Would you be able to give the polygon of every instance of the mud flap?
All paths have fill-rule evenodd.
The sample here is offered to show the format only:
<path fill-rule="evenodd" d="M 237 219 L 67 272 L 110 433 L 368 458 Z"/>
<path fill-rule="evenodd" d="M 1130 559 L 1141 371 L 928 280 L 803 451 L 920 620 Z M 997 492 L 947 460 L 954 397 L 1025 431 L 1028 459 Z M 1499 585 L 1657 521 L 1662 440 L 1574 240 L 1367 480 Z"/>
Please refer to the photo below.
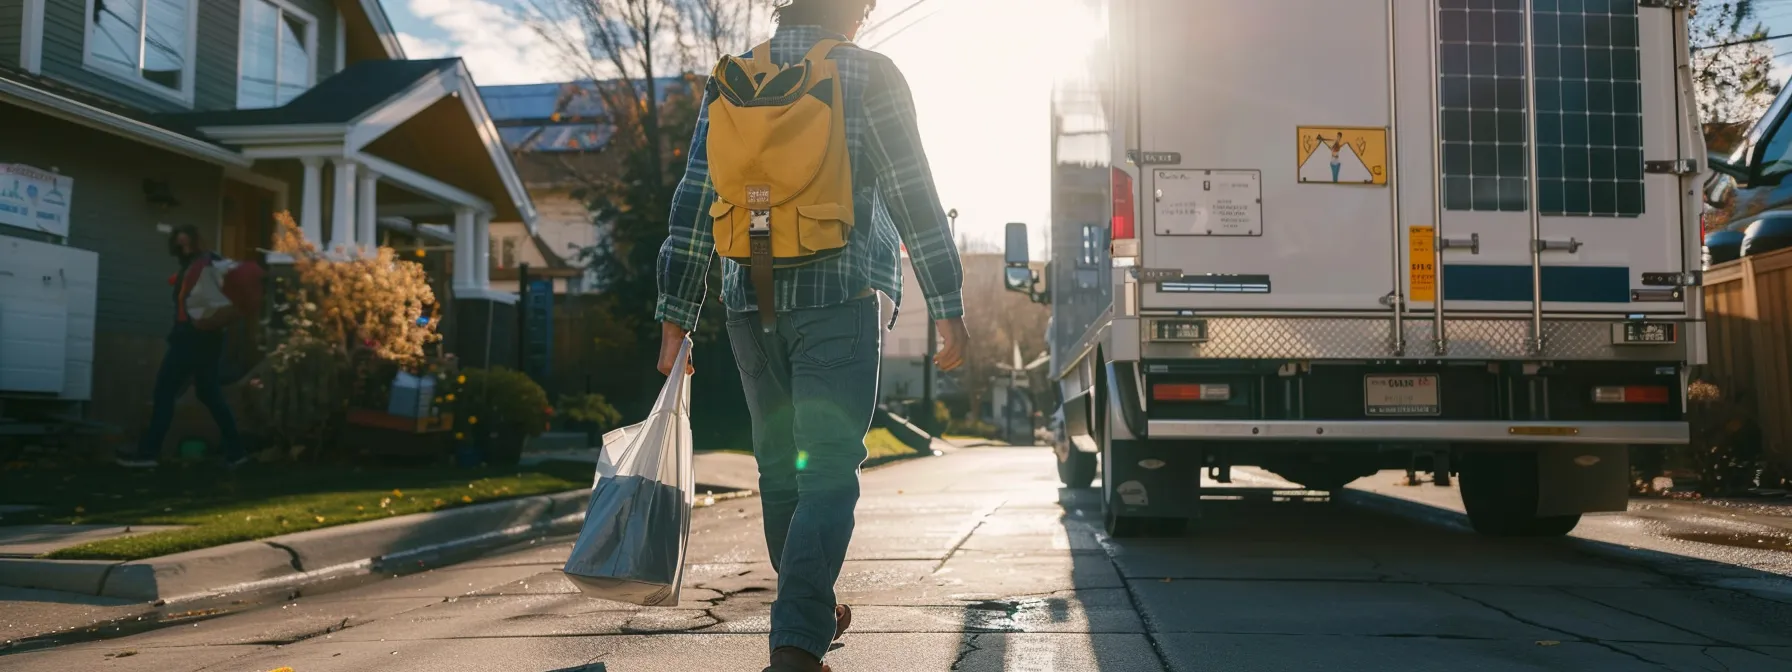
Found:
<path fill-rule="evenodd" d="M 1199 450 L 1167 441 L 1112 440 L 1109 447 L 1111 452 L 1103 466 L 1103 479 L 1113 478 L 1112 504 L 1121 517 L 1158 518 L 1193 518 L 1198 516 L 1200 497 L 1200 477 L 1203 458 Z"/>
<path fill-rule="evenodd" d="M 1537 453 L 1538 498 L 1536 515 L 1552 516 L 1599 512 L 1621 512 L 1627 509 L 1631 480 L 1628 446 L 1584 445 L 1561 445 L 1544 448 Z"/>

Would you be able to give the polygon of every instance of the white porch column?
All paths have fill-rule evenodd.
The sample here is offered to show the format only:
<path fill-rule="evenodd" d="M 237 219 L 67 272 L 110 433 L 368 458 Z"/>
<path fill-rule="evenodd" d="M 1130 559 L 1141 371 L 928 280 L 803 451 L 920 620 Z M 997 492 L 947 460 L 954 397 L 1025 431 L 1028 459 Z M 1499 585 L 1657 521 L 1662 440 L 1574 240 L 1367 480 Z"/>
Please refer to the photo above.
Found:
<path fill-rule="evenodd" d="M 357 164 L 345 158 L 333 158 L 332 162 L 334 169 L 333 211 L 329 247 L 332 254 L 347 254 L 355 248 L 356 172 Z"/>
<path fill-rule="evenodd" d="M 475 211 L 474 217 L 477 252 L 474 259 L 477 277 L 477 286 L 482 290 L 490 288 L 490 269 L 491 265 L 490 252 L 491 240 L 489 230 L 489 225 L 492 215 L 483 211 Z"/>
<path fill-rule="evenodd" d="M 379 175 L 371 170 L 361 171 L 357 188 L 359 208 L 356 219 L 357 227 L 356 242 L 363 255 L 369 257 L 377 256 L 378 250 L 377 209 L 376 197 Z"/>
<path fill-rule="evenodd" d="M 324 159 L 318 157 L 305 157 L 300 159 L 303 166 L 303 172 L 300 214 L 300 228 L 306 240 L 321 247 L 324 243 L 322 234 L 321 167 Z"/>
<path fill-rule="evenodd" d="M 460 207 L 455 209 L 454 232 L 455 240 L 453 282 L 457 295 L 481 287 L 476 269 L 475 260 L 479 247 L 476 241 L 475 211 L 471 208 Z"/>

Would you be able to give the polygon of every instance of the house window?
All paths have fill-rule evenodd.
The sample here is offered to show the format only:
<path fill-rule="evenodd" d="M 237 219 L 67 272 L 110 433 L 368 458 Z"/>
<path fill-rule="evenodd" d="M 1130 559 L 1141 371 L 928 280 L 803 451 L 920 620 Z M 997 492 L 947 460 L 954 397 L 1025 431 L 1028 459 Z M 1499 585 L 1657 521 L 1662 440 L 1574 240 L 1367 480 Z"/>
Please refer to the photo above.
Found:
<path fill-rule="evenodd" d="M 312 16 L 282 2 L 266 0 L 243 0 L 238 74 L 237 107 L 243 109 L 279 107 L 284 105 L 310 88 L 314 84 L 316 67 L 316 21 Z"/>
<path fill-rule="evenodd" d="M 192 93 L 193 63 L 193 36 L 196 20 L 197 0 L 88 0 L 87 65 L 118 75 L 145 88 L 190 102 Z"/>

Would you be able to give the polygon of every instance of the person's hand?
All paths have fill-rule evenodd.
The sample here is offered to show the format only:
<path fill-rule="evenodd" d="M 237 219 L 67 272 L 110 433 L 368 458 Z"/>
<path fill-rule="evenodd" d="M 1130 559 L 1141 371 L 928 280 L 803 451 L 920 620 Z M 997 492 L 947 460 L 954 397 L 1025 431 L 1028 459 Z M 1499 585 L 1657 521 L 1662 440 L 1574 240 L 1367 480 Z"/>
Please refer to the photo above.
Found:
<path fill-rule="evenodd" d="M 661 345 L 658 363 L 658 370 L 664 375 L 671 375 L 672 368 L 675 364 L 687 333 L 682 327 L 670 322 L 666 322 L 662 324 Z M 694 367 L 691 361 L 692 357 L 687 357 L 685 374 L 689 375 L 694 374 Z"/>
<path fill-rule="evenodd" d="M 943 338 L 943 345 L 935 355 L 934 362 L 940 371 L 949 372 L 961 366 L 964 361 L 964 353 L 970 339 L 962 317 L 935 320 L 936 330 Z"/>

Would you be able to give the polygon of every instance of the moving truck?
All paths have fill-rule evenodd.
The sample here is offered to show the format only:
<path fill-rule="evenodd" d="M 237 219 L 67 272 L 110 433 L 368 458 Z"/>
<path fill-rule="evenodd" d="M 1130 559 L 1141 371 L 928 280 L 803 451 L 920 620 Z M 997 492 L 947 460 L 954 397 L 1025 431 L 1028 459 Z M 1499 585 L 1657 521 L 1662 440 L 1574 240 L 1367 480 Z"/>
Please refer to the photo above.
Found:
<path fill-rule="evenodd" d="M 1116 537 L 1171 532 L 1200 512 L 1202 475 L 1227 483 L 1233 466 L 1256 466 L 1313 490 L 1334 490 L 1380 469 L 1428 456 L 1441 474 L 1458 476 L 1468 518 L 1485 535 L 1565 535 L 1584 513 L 1625 509 L 1631 450 L 1687 441 L 1684 396 L 1688 368 L 1704 359 L 1699 267 L 1700 186 L 1706 161 L 1688 67 L 1686 2 L 1644 0 L 1085 0 L 1079 22 L 1102 26 L 1090 44 L 1066 45 L 1052 104 L 1052 192 L 1049 263 L 1030 260 L 1025 224 L 1009 224 L 1004 285 L 1052 306 L 1051 366 L 1064 427 L 1055 450 L 1063 483 L 1087 487 L 1100 469 L 1107 530 Z"/>

